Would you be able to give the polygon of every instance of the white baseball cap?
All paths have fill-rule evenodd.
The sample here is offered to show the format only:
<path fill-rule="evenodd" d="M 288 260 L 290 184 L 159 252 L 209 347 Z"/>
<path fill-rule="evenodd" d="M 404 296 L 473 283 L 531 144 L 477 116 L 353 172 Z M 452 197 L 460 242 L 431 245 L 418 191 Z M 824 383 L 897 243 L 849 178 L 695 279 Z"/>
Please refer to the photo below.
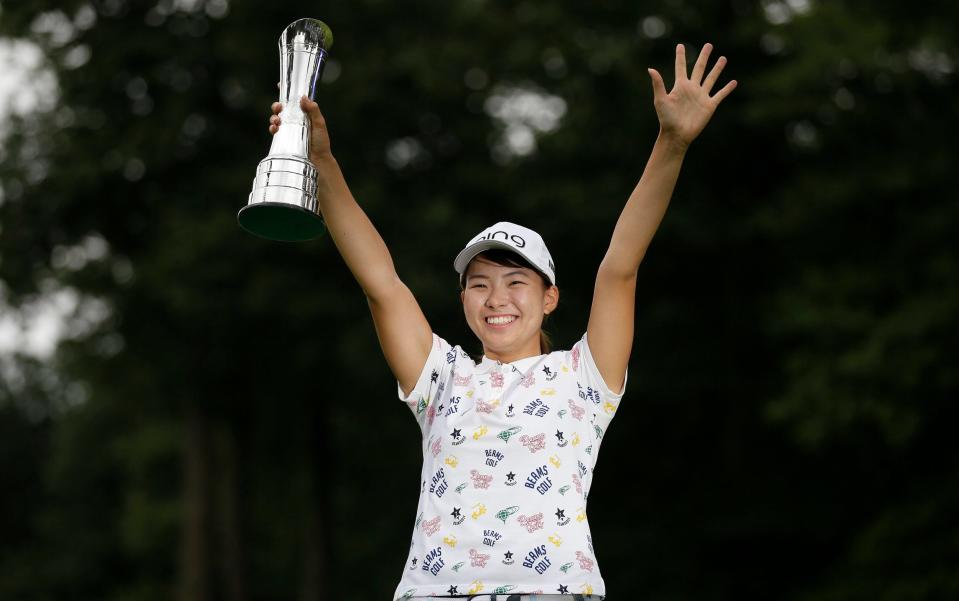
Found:
<path fill-rule="evenodd" d="M 555 285 L 555 267 L 550 254 L 541 236 L 534 231 L 522 226 L 508 222 L 499 222 L 483 231 L 472 239 L 456 257 L 454 261 L 454 269 L 462 276 L 471 260 L 477 255 L 486 250 L 500 248 L 514 252 L 524 258 L 534 267 L 546 276 L 551 284 Z"/>

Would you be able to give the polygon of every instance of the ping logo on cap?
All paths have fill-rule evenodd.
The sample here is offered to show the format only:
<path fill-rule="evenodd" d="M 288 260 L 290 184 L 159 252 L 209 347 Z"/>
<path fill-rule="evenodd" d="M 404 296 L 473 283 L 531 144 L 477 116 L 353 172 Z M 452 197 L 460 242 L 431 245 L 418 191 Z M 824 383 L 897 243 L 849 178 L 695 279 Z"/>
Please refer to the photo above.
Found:
<path fill-rule="evenodd" d="M 496 240 L 498 235 L 502 235 L 502 239 L 512 243 L 518 248 L 523 248 L 527 245 L 525 239 L 516 234 L 510 234 L 504 231 L 496 231 L 494 232 L 489 232 L 484 235 L 479 236 L 471 242 L 471 244 L 482 240 Z"/>

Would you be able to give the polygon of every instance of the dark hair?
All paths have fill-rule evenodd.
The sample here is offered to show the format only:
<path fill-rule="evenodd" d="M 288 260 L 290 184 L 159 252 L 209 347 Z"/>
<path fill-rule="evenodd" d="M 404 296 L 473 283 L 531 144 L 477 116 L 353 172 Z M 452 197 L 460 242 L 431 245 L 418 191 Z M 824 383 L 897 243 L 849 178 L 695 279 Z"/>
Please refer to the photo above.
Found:
<path fill-rule="evenodd" d="M 490 262 L 498 265 L 505 266 L 525 268 L 532 270 L 540 276 L 546 289 L 553 285 L 550 281 L 548 277 L 530 263 L 524 258 L 516 253 L 506 249 L 496 248 L 498 249 L 490 249 L 477 254 L 474 258 L 481 257 Z M 547 354 L 551 352 L 552 348 L 552 344 L 549 336 L 545 330 L 541 327 L 540 334 L 540 346 L 542 354 Z M 460 285 L 461 289 L 465 289 L 467 269 L 464 271 L 460 279 Z M 548 316 L 548 314 L 544 316 L 544 323 Z"/>

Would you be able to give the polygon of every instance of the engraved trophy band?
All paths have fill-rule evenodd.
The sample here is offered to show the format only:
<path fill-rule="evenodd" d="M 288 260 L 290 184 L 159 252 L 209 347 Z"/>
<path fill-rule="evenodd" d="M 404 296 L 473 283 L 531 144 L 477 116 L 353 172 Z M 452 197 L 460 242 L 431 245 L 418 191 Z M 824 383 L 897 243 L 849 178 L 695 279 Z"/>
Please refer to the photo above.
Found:
<path fill-rule="evenodd" d="M 237 217 L 242 228 L 260 237 L 280 241 L 301 241 L 315 238 L 325 231 L 316 196 L 316 170 L 309 160 L 310 121 L 300 107 L 299 100 L 304 95 L 313 100 L 333 39 L 331 29 L 320 20 L 306 18 L 295 21 L 282 31 L 279 40 L 280 68 L 281 73 L 279 101 L 284 105 L 280 113 L 281 125 L 273 138 L 269 153 L 258 165 L 247 205 L 240 210 Z"/>

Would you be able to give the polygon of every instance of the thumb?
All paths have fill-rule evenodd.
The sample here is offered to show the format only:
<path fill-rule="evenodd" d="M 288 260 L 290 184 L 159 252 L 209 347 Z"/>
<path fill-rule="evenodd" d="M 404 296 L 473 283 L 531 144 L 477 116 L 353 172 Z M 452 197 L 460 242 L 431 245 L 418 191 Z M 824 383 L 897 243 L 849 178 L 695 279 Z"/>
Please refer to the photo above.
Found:
<path fill-rule="evenodd" d="M 313 126 L 323 126 L 324 118 L 317 103 L 305 95 L 300 98 L 300 108 L 309 118 Z"/>
<path fill-rule="evenodd" d="M 664 82 L 662 77 L 658 71 L 652 68 L 647 68 L 648 72 L 650 76 L 654 95 L 654 102 L 658 101 L 667 94 Z"/>

